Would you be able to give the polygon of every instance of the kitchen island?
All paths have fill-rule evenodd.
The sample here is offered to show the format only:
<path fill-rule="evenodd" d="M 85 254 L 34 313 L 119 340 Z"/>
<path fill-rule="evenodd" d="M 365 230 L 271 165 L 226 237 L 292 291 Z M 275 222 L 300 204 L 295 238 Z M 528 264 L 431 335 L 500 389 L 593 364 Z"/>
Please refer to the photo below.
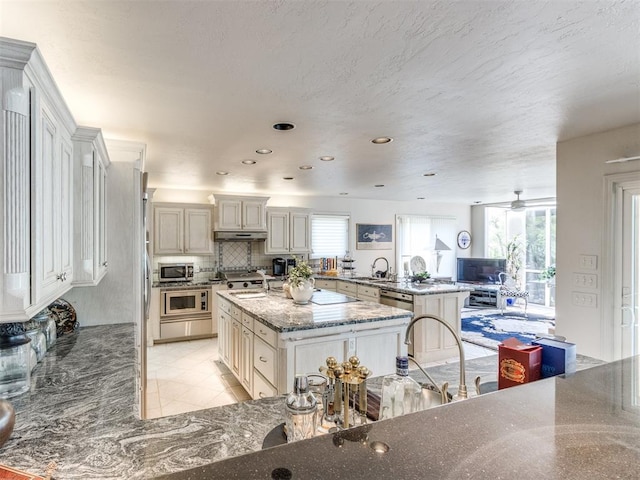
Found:
<path fill-rule="evenodd" d="M 280 396 L 150 420 L 140 420 L 135 413 L 135 348 L 133 323 L 81 328 L 77 333 L 62 336 L 33 373 L 31 391 L 10 400 L 17 413 L 14 432 L 0 451 L 0 463 L 41 475 L 51 460 L 57 462 L 56 480 L 85 479 L 146 479 L 173 473 L 175 479 L 271 478 L 274 463 L 280 465 L 284 454 L 288 462 L 295 460 L 288 449 L 310 447 L 302 453 L 309 462 L 317 462 L 317 469 L 307 473 L 302 466 L 295 467 L 295 478 L 346 478 L 335 473 L 347 459 L 353 458 L 352 465 L 342 471 L 351 478 L 361 478 L 362 473 L 351 476 L 349 468 L 365 472 L 381 463 L 387 468 L 397 468 L 398 475 L 388 476 L 374 472 L 367 478 L 428 478 L 427 469 L 439 468 L 451 471 L 460 464 L 472 465 L 479 460 L 475 452 L 491 450 L 493 440 L 502 433 L 505 437 L 518 431 L 548 426 L 560 412 L 563 428 L 599 422 L 608 430 L 614 425 L 627 420 L 626 429 L 640 428 L 638 419 L 620 408 L 632 381 L 638 382 L 638 363 L 634 374 L 626 365 L 614 364 L 581 372 L 567 379 L 557 378 L 489 394 L 400 419 L 377 422 L 386 429 L 397 427 L 397 438 L 389 438 L 392 457 L 373 457 L 364 443 L 351 443 L 361 433 L 332 435 L 269 450 L 272 459 L 243 455 L 261 450 L 264 437 L 284 420 L 284 398 Z M 484 383 L 497 380 L 497 355 L 466 361 L 468 382 L 478 374 Z M 453 363 L 427 369 L 435 381 L 455 384 L 458 377 L 458 364 Z M 313 452 L 316 440 L 329 441 L 331 456 L 323 459 Z M 578 356 L 577 369 L 593 367 L 601 362 Z M 511 451 L 505 447 L 492 468 L 497 468 L 510 459 Z M 579 436 L 580 445 L 592 448 L 593 440 Z M 577 454 L 576 461 L 588 459 L 589 449 Z M 561 392 L 556 406 L 553 401 L 553 387 Z M 367 456 L 365 460 L 347 453 L 355 450 Z M 625 432 L 611 434 L 612 439 L 625 439 Z M 536 468 L 547 465 L 552 460 L 543 458 Z M 537 472 L 527 464 L 520 472 Z M 410 461 L 397 460 L 402 451 Z M 565 412 L 571 408 L 575 410 L 571 419 Z M 333 439 L 337 445 L 342 443 L 346 449 L 335 449 Z M 612 462 L 624 456 L 614 452 Z M 417 372 L 417 380 L 426 380 Z M 465 449 L 457 447 L 463 440 Z M 372 441 L 380 430 L 374 430 Z M 369 464 L 367 458 L 379 463 Z"/>
<path fill-rule="evenodd" d="M 308 304 L 300 305 L 285 297 L 284 292 L 240 291 L 220 290 L 218 294 L 219 357 L 230 369 L 244 388 L 254 399 L 269 397 L 288 392 L 292 387 L 295 374 L 317 373 L 328 357 L 333 356 L 341 363 L 354 355 L 377 376 L 395 372 L 395 356 L 406 354 L 407 350 L 404 340 L 406 328 L 413 314 L 406 310 L 361 300 L 331 291 L 316 291 Z"/>
<path fill-rule="evenodd" d="M 461 330 L 461 311 L 473 288 L 452 283 L 427 280 L 420 283 L 415 282 L 395 281 L 383 278 L 363 277 L 346 277 L 316 276 L 316 285 L 321 288 L 331 289 L 361 299 L 376 302 L 409 310 L 417 316 L 426 314 L 435 315 L 442 319 L 459 335 Z M 454 339 L 444 326 L 434 321 L 424 321 L 417 324 L 413 330 L 409 351 L 421 364 L 439 361 L 456 356 L 457 346 Z"/>

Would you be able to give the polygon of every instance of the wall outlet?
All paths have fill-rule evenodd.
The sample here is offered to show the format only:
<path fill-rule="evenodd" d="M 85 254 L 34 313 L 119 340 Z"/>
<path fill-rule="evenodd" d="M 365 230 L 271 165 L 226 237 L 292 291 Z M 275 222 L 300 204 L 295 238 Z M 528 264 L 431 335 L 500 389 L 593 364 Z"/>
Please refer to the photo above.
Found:
<path fill-rule="evenodd" d="M 579 254 L 579 264 L 581 269 L 588 270 L 597 270 L 597 255 L 591 255 Z"/>
<path fill-rule="evenodd" d="M 573 273 L 573 286 L 580 288 L 597 288 L 597 274 L 591 274 Z"/>
<path fill-rule="evenodd" d="M 349 354 L 350 353 L 355 353 L 356 347 L 356 338 L 349 338 L 348 347 Z"/>
<path fill-rule="evenodd" d="M 580 292 L 572 292 L 571 295 L 573 305 L 578 306 L 592 308 L 597 308 L 597 296 L 596 294 Z"/>

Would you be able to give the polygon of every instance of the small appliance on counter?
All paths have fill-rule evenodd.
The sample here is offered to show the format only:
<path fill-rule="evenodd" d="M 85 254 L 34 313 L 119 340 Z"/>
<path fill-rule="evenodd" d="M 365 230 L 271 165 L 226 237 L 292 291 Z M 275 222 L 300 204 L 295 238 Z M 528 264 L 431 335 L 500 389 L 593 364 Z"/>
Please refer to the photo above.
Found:
<path fill-rule="evenodd" d="M 283 258 L 279 257 L 272 260 L 272 275 L 275 277 L 281 277 L 287 275 L 287 261 Z"/>
<path fill-rule="evenodd" d="M 295 258 L 290 258 L 286 260 L 287 264 L 287 269 L 285 273 L 286 274 L 288 275 L 289 270 L 297 265 L 297 263 Z"/>

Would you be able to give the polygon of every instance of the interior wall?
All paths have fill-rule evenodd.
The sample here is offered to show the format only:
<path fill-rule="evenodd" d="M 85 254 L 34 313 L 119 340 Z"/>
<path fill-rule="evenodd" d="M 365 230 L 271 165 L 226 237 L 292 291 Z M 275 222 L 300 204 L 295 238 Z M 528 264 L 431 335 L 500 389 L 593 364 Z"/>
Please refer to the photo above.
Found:
<path fill-rule="evenodd" d="M 389 201 L 325 197 L 287 196 L 270 196 L 267 207 L 294 207 L 309 208 L 316 212 L 327 213 L 348 213 L 351 217 L 351 226 L 350 252 L 355 261 L 355 265 L 359 274 L 371 274 L 371 266 L 376 257 L 385 257 L 389 262 L 394 272 L 398 271 L 395 262 L 395 244 L 391 250 L 356 250 L 355 232 L 357 223 L 386 224 L 393 224 L 395 236 L 395 214 L 406 214 L 440 216 L 451 216 L 456 218 L 456 232 L 464 229 L 471 231 L 470 216 L 470 209 L 469 205 L 437 203 L 429 203 L 422 201 L 398 202 Z M 154 194 L 154 202 L 210 203 L 208 199 L 211 191 L 157 189 Z M 450 260 L 458 256 L 469 257 L 469 250 L 459 250 L 455 244 L 449 246 L 452 250 L 442 254 L 451 256 Z M 440 275 L 445 275 L 441 267 Z M 451 261 L 450 265 L 455 265 L 455 261 Z"/>
<path fill-rule="evenodd" d="M 640 155 L 640 123 L 630 126 L 557 143 L 557 220 L 556 333 L 577 344 L 578 353 L 606 360 L 611 360 L 612 346 L 609 341 L 612 332 L 607 332 L 614 327 L 608 323 L 612 313 L 603 311 L 603 294 L 611 290 L 608 285 L 604 285 L 602 261 L 606 246 L 604 241 L 605 211 L 604 175 L 632 172 L 640 177 L 640 162 L 605 164 L 605 160 Z M 598 282 L 594 288 L 574 287 L 573 280 L 575 273 L 595 274 Z M 594 255 L 597 259 L 595 269 L 586 269 L 581 263 L 582 255 Z M 582 293 L 593 299 L 594 306 L 579 305 Z"/>
<path fill-rule="evenodd" d="M 135 186 L 140 177 L 138 160 L 132 161 L 126 157 L 119 158 L 118 153 L 109 151 L 111 162 L 108 170 L 107 185 L 107 248 L 108 270 L 106 275 L 96 287 L 75 287 L 63 297 L 73 305 L 79 322 L 82 327 L 98 325 L 136 322 L 140 300 L 137 296 L 140 288 L 135 282 L 139 265 L 135 242 L 135 234 L 136 208 L 140 208 L 141 202 L 136 195 Z"/>

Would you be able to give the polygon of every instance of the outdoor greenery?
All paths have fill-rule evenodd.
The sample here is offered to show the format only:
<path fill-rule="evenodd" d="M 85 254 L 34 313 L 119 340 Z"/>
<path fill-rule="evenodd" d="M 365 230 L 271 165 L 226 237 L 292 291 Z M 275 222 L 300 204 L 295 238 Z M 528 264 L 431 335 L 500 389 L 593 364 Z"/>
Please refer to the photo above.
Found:
<path fill-rule="evenodd" d="M 546 280 L 550 280 L 554 278 L 556 274 L 556 269 L 555 265 L 551 265 L 543 270 L 540 275 L 542 279 Z"/>
<path fill-rule="evenodd" d="M 520 285 L 520 271 L 522 267 L 522 244 L 519 239 L 519 235 L 515 235 L 506 245 L 505 252 L 506 263 L 507 272 L 512 278 L 516 284 Z"/>

